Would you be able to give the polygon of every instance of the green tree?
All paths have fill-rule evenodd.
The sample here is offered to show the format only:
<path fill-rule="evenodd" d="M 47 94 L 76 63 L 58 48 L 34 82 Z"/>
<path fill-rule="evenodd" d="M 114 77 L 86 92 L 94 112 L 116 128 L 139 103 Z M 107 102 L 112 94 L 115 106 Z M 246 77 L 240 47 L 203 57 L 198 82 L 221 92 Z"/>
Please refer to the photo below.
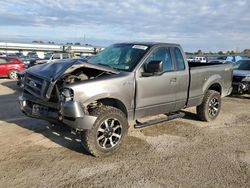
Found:
<path fill-rule="evenodd" d="M 250 49 L 246 49 L 241 52 L 244 54 L 250 54 Z"/>
<path fill-rule="evenodd" d="M 223 55 L 224 54 L 223 51 L 219 51 L 218 53 L 219 55 Z"/>

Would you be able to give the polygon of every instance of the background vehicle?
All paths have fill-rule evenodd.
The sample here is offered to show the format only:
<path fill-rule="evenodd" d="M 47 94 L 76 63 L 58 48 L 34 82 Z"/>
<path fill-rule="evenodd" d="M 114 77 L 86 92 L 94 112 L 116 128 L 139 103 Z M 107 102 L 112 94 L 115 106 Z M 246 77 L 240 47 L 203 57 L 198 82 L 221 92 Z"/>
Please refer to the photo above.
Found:
<path fill-rule="evenodd" d="M 228 60 L 223 61 L 219 60 L 214 60 L 207 62 L 210 63 L 217 64 L 215 63 L 222 64 L 232 64 L 232 65 L 236 62 L 230 61 L 226 61 Z"/>
<path fill-rule="evenodd" d="M 243 59 L 234 64 L 233 79 L 233 92 L 239 94 L 250 93 L 250 59 Z"/>
<path fill-rule="evenodd" d="M 6 53 L 2 52 L 0 52 L 0 56 L 2 57 L 6 57 Z"/>
<path fill-rule="evenodd" d="M 24 64 L 22 62 L 15 58 L 1 57 L 0 58 L 0 76 L 7 76 L 11 79 L 17 79 L 17 72 L 21 71 L 25 69 Z"/>
<path fill-rule="evenodd" d="M 183 113 L 177 112 L 182 109 L 193 106 L 197 106 L 197 114 L 199 118 L 204 121 L 213 121 L 219 114 L 221 106 L 221 97 L 227 96 L 231 93 L 232 73 L 232 66 L 228 64 L 219 64 L 187 63 L 184 53 L 180 45 L 175 44 L 155 43 L 122 43 L 112 45 L 86 61 L 70 59 L 58 61 L 53 63 L 40 65 L 29 68 L 26 72 L 23 93 L 19 98 L 20 108 L 27 115 L 35 118 L 44 119 L 52 123 L 69 126 L 73 130 L 78 131 L 81 135 L 83 145 L 87 151 L 96 156 L 106 156 L 111 154 L 118 150 L 124 139 L 128 130 L 128 122 L 135 122 L 135 128 L 140 128 L 176 118 L 183 117 Z M 166 117 L 149 121 L 143 122 L 144 117 L 157 115 L 160 114 L 168 114 Z"/>
<path fill-rule="evenodd" d="M 57 61 L 57 60 L 68 59 L 72 58 L 71 54 L 69 53 L 56 53 L 52 54 L 46 54 L 45 58 L 42 60 L 37 60 L 36 63 L 37 64 L 51 63 Z"/>
<path fill-rule="evenodd" d="M 206 63 L 207 63 L 207 58 L 205 57 L 196 57 L 194 58 L 195 62 Z"/>
<path fill-rule="evenodd" d="M 195 58 L 193 57 L 188 57 L 187 60 L 189 62 L 195 62 Z"/>

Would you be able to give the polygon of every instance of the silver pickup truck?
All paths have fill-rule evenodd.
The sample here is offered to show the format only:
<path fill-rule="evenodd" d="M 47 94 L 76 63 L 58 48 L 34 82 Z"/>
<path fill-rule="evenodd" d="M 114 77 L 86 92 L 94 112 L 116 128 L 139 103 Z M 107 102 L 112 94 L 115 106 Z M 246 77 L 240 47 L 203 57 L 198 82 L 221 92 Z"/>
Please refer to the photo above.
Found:
<path fill-rule="evenodd" d="M 232 90 L 232 67 L 228 64 L 215 64 L 187 63 L 184 53 L 180 45 L 176 44 L 160 43 L 121 43 L 109 46 L 101 52 L 87 61 L 79 60 L 62 60 L 54 63 L 35 66 L 27 70 L 25 74 L 23 90 L 19 100 L 21 110 L 28 116 L 49 121 L 51 123 L 58 125 L 66 125 L 75 131 L 80 133 L 83 145 L 85 149 L 95 156 L 106 156 L 111 154 L 118 150 L 126 136 L 130 124 L 134 123 L 135 128 L 140 128 L 184 116 L 179 110 L 197 105 L 197 114 L 200 120 L 207 121 L 213 120 L 218 116 L 221 106 L 221 98 L 230 94 Z M 157 115 L 165 113 L 165 117 L 142 122 L 144 117 Z"/>

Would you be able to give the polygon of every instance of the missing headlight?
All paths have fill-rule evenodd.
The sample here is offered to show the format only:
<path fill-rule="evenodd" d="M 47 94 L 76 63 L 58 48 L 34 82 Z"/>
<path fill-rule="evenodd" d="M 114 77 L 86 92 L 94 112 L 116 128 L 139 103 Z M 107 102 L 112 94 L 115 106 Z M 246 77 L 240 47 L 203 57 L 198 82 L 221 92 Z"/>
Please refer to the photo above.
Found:
<path fill-rule="evenodd" d="M 68 88 L 63 88 L 61 91 L 60 95 L 61 101 L 66 101 L 64 102 L 71 101 L 72 101 L 74 97 L 74 93 L 72 89 Z"/>

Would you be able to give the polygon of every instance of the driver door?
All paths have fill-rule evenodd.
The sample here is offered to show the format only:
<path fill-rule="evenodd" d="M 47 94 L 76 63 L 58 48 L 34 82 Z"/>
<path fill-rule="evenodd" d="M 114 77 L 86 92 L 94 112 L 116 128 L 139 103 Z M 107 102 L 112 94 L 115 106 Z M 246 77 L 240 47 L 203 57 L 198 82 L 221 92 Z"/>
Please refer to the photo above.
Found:
<path fill-rule="evenodd" d="M 143 117 L 170 112 L 175 110 L 176 96 L 176 88 L 177 82 L 176 73 L 174 70 L 174 65 L 171 56 L 169 47 L 158 47 L 151 52 L 141 68 L 138 70 L 136 77 L 136 101 L 135 118 L 139 118 Z M 159 75 L 155 75 L 146 77 L 143 77 L 142 74 L 145 70 L 144 69 L 144 65 L 151 61 L 163 61 L 163 73 Z"/>

